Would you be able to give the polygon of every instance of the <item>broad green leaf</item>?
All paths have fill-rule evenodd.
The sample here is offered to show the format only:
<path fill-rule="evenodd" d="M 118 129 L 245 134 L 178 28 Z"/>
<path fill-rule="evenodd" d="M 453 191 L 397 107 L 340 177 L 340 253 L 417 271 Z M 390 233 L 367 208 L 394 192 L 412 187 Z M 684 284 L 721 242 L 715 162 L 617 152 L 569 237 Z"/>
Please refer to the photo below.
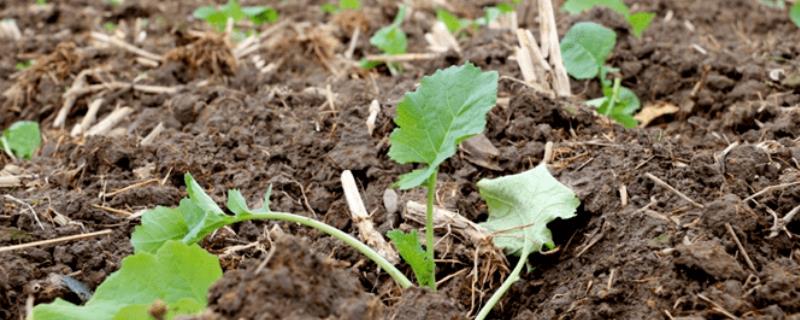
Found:
<path fill-rule="evenodd" d="M 244 13 L 254 24 L 258 25 L 266 23 L 272 23 L 278 20 L 279 16 L 278 12 L 274 9 L 269 7 L 261 6 L 256 6 L 252 7 L 243 7 L 242 10 Z"/>
<path fill-rule="evenodd" d="M 143 214 L 141 224 L 136 227 L 131 237 L 131 242 L 136 252 L 155 252 L 166 242 L 170 240 L 180 240 L 188 233 L 188 227 L 181 213 L 182 210 L 187 210 L 187 208 L 169 208 L 159 206 Z"/>
<path fill-rule="evenodd" d="M 397 126 L 391 134 L 389 157 L 400 164 L 413 163 L 420 163 L 428 166 L 402 176 L 395 185 L 402 189 L 409 189 L 421 184 L 436 171 L 439 165 L 454 154 L 460 142 L 483 131 L 486 124 L 486 115 L 496 103 L 498 75 L 495 71 L 483 72 L 472 64 L 468 63 L 462 66 L 453 66 L 443 70 L 437 70 L 433 75 L 424 77 L 417 91 L 407 93 L 398 105 L 394 121 Z"/>
<path fill-rule="evenodd" d="M 222 210 L 204 191 L 188 172 L 185 176 L 185 181 L 189 198 L 182 199 L 178 208 L 172 209 L 158 207 L 144 213 L 141 225 L 136 227 L 132 236 L 132 243 L 136 251 L 154 252 L 168 239 L 178 239 L 187 244 L 197 243 L 209 234 L 220 227 L 238 222 L 248 218 L 240 215 L 234 216 L 225 214 Z"/>
<path fill-rule="evenodd" d="M 220 10 L 222 12 L 226 15 L 226 17 L 232 18 L 236 22 L 241 21 L 247 17 L 245 13 L 242 9 L 237 0 L 229 0 L 227 4 L 223 6 Z"/>
<path fill-rule="evenodd" d="M 435 263 L 430 260 L 425 252 L 419 243 L 418 235 L 416 230 L 406 233 L 400 230 L 392 230 L 387 233 L 387 236 L 392 242 L 405 262 L 408 263 L 415 275 L 418 284 L 422 287 L 434 287 L 434 278 L 432 272 L 433 268 L 431 265 Z"/>
<path fill-rule="evenodd" d="M 204 6 L 198 8 L 193 12 L 193 16 L 196 18 L 205 20 L 206 19 L 211 15 L 216 12 L 217 12 L 217 9 L 212 6 Z"/>
<path fill-rule="evenodd" d="M 463 19 L 459 18 L 446 10 L 438 9 L 436 12 L 438 20 L 445 24 L 448 30 L 451 34 L 455 35 L 462 30 L 467 28 L 473 23 L 468 19 Z"/>
<path fill-rule="evenodd" d="M 622 0 L 568 0 L 563 4 L 562 9 L 571 14 L 577 14 L 595 7 L 603 7 L 608 8 L 626 17 L 629 15 L 629 9 Z"/>
<path fill-rule="evenodd" d="M 392 24 L 392 25 L 387 26 L 380 29 L 370 38 L 370 43 L 376 47 L 377 47 L 386 54 L 401 54 L 406 53 L 407 47 L 407 40 L 406 35 L 402 30 L 399 25 Z"/>
<path fill-rule="evenodd" d="M 527 253 L 540 251 L 543 245 L 552 246 L 552 236 L 547 224 L 557 218 L 566 219 L 573 217 L 580 202 L 572 190 L 562 184 L 551 175 L 545 165 L 540 165 L 535 168 L 522 173 L 493 179 L 482 179 L 477 185 L 482 198 L 487 202 L 489 213 L 488 221 L 479 224 L 492 232 L 494 244 L 498 247 L 504 249 L 508 254 L 519 255 Z"/>
<path fill-rule="evenodd" d="M 173 319 L 179 315 L 195 314 L 205 309 L 205 307 L 196 300 L 189 298 L 184 298 L 170 305 L 166 315 L 166 319 Z M 113 320 L 154 320 L 150 313 L 153 304 L 149 305 L 138 304 L 140 305 L 131 305 L 121 309 L 114 317 Z"/>
<path fill-rule="evenodd" d="M 0 137 L 0 147 L 6 150 L 10 150 L 15 156 L 24 159 L 30 159 L 41 145 L 41 136 L 38 122 L 28 121 L 19 121 L 12 124 L 10 127 L 3 131 L 2 137 Z"/>
<path fill-rule="evenodd" d="M 611 98 L 614 90 L 610 87 L 607 87 L 602 89 L 605 96 L 600 98 L 589 100 L 585 104 L 597 107 L 597 112 L 613 119 L 627 128 L 632 128 L 638 126 L 638 121 L 634 119 L 633 115 L 641 106 L 640 101 L 633 91 L 626 87 L 620 87 L 616 101 L 612 107 L 611 104 Z"/>
<path fill-rule="evenodd" d="M 147 252 L 140 252 L 123 259 L 121 268 L 109 276 L 98 288 L 90 300 L 82 307 L 60 299 L 48 304 L 37 305 L 33 310 L 33 317 L 37 320 L 95 320 L 118 319 L 148 319 L 139 317 L 142 308 L 159 300 L 166 304 L 168 310 L 180 312 L 171 312 L 172 317 L 178 314 L 192 314 L 204 310 L 207 303 L 206 294 L 211 285 L 223 275 L 218 258 L 196 245 L 186 245 L 176 241 L 168 241 L 154 254 Z"/>
<path fill-rule="evenodd" d="M 361 5 L 361 4 L 360 0 L 340 0 L 339 4 L 339 8 L 343 10 L 355 10 L 360 9 Z"/>
<path fill-rule="evenodd" d="M 337 11 L 339 11 L 338 10 L 337 6 L 331 3 L 324 3 L 326 4 L 322 4 L 321 7 L 322 11 L 326 13 L 333 13 Z"/>
<path fill-rule="evenodd" d="M 592 22 L 582 22 L 576 24 L 568 30 L 561 42 L 561 50 L 566 70 L 573 77 L 577 79 L 589 79 L 597 76 L 604 62 L 608 58 L 616 43 L 616 35 L 614 31 L 603 26 Z"/>
<path fill-rule="evenodd" d="M 633 33 L 636 37 L 640 37 L 643 32 L 647 29 L 656 15 L 655 13 L 647 12 L 639 12 L 631 14 L 628 18 L 628 21 L 631 27 Z"/>
<path fill-rule="evenodd" d="M 380 49 L 386 54 L 401 54 L 406 53 L 407 47 L 407 40 L 406 35 L 401 28 L 401 25 L 407 11 L 406 6 L 401 6 L 393 22 L 393 23 L 378 30 L 370 39 L 370 43 Z"/>
<path fill-rule="evenodd" d="M 799 27 L 800 27 L 800 1 L 797 1 L 791 6 L 789 15 L 792 22 Z"/>

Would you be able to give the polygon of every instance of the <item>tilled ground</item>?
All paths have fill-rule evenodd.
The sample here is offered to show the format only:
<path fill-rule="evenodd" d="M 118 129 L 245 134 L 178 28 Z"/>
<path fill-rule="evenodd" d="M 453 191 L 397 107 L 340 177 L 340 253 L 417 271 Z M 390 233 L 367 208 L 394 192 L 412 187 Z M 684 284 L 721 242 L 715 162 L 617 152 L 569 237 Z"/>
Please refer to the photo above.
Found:
<path fill-rule="evenodd" d="M 757 1 L 642 1 L 636 6 L 659 14 L 641 40 L 630 35 L 620 17 L 600 9 L 575 17 L 557 14 L 561 34 L 575 21 L 594 20 L 616 29 L 619 41 L 610 63 L 621 68 L 623 84 L 634 89 L 645 105 L 661 103 L 677 106 L 680 111 L 658 119 L 646 128 L 625 130 L 578 104 L 584 98 L 600 95 L 596 82 L 571 82 L 576 99 L 556 99 L 507 79 L 522 77 L 511 56 L 517 41 L 511 32 L 482 29 L 462 39 L 463 55 L 452 52 L 433 59 L 406 64 L 402 73 L 393 77 L 384 67 L 368 74 L 336 57 L 345 51 L 356 25 L 367 35 L 389 22 L 397 9 L 390 1 L 368 2 L 360 12 L 324 15 L 315 1 L 275 2 L 287 27 L 276 31 L 254 55 L 277 68 L 262 74 L 251 58 L 236 62 L 223 39 L 208 34 L 198 38 L 190 31 L 203 27 L 190 16 L 200 2 L 128 1 L 117 7 L 101 1 L 56 1 L 45 7 L 24 3 L 0 3 L 0 17 L 16 19 L 24 40 L 0 42 L 0 92 L 0 128 L 22 118 L 42 121 L 45 143 L 35 160 L 15 163 L 0 156 L 0 166 L 31 176 L 21 188 L 5 189 L 0 210 L 0 246 L 108 229 L 112 235 L 0 254 L 0 319 L 21 319 L 28 296 L 40 304 L 59 297 L 80 303 L 80 295 L 51 281 L 51 275 L 68 275 L 94 289 L 132 251 L 128 239 L 137 220 L 126 216 L 157 205 L 175 206 L 184 194 L 182 174 L 190 171 L 219 203 L 227 189 L 238 188 L 252 201 L 273 185 L 273 208 L 315 217 L 355 235 L 339 181 L 342 170 L 352 170 L 380 232 L 414 225 L 401 215 L 406 200 L 423 200 L 421 191 L 399 192 L 400 210 L 386 210 L 383 193 L 408 166 L 398 166 L 386 156 L 396 102 L 424 76 L 449 65 L 471 61 L 483 69 L 500 71 L 499 102 L 489 115 L 486 136 L 499 151 L 498 156 L 478 159 L 463 151 L 441 166 L 439 204 L 477 222 L 486 219 L 486 209 L 474 185 L 479 179 L 521 172 L 541 162 L 547 141 L 555 143 L 551 172 L 577 192 L 582 202 L 577 219 L 551 223 L 559 251 L 530 258 L 534 269 L 513 286 L 491 317 L 503 319 L 600 318 L 645 319 L 693 316 L 699 319 L 724 319 L 726 314 L 749 319 L 780 319 L 800 317 L 800 250 L 798 218 L 773 234 L 774 222 L 800 204 L 800 168 L 800 63 L 800 30 L 789 22 L 786 12 L 765 7 Z M 203 244 L 221 257 L 226 274 L 211 291 L 208 318 L 460 319 L 473 315 L 502 279 L 500 273 L 482 274 L 474 265 L 474 246 L 443 231 L 438 279 L 449 277 L 436 295 L 419 289 L 400 292 L 386 275 L 352 249 L 317 232 L 285 223 L 247 222 L 220 231 Z M 82 119 L 91 101 L 103 97 L 100 117 L 121 105 L 134 110 L 110 137 L 71 138 L 68 130 Z M 116 81 L 174 88 L 175 92 L 149 93 L 128 86 L 80 95 L 66 118 L 66 129 L 52 128 L 66 89 L 87 69 L 88 85 Z M 101 47 L 90 41 L 90 31 L 103 32 L 105 22 L 114 22 L 129 42 L 166 58 L 155 67 L 136 63 L 134 55 L 116 48 Z M 421 8 L 404 23 L 412 53 L 426 51 L 423 35 L 434 19 L 433 11 Z M 365 123 L 372 99 L 382 103 L 374 132 L 369 135 Z M 154 144 L 141 145 L 142 138 L 160 123 L 166 128 Z M 453 5 L 460 15 L 478 15 L 477 3 Z M 374 51 L 362 35 L 353 54 L 357 58 Z M 136 19 L 147 19 L 145 40 L 135 42 Z M 38 65 L 17 73 L 16 62 L 35 57 Z M 520 18 L 522 25 L 536 28 L 533 11 Z M 261 273 L 255 271 L 272 247 L 274 254 Z M 656 182 L 659 178 L 687 198 Z"/>

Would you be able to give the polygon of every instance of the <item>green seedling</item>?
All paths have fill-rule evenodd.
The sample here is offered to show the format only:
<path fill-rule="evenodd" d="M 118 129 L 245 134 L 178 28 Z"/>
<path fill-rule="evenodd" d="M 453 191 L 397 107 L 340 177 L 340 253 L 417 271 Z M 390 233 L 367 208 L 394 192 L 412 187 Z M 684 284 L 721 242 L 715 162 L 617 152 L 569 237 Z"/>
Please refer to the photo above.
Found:
<path fill-rule="evenodd" d="M 789 15 L 792 22 L 799 27 L 800 27 L 800 1 L 797 1 L 791 6 L 790 10 Z"/>
<path fill-rule="evenodd" d="M 31 121 L 18 121 L 11 125 L 9 128 L 5 129 L 0 137 L 0 145 L 7 155 L 14 158 L 30 159 L 39 148 L 41 144 L 41 135 L 38 123 Z"/>
<path fill-rule="evenodd" d="M 228 20 L 232 19 L 234 23 L 247 19 L 257 25 L 274 22 L 278 20 L 279 16 L 278 12 L 274 9 L 266 6 L 253 6 L 241 7 L 237 0 L 229 0 L 227 4 L 221 7 L 209 6 L 200 7 L 193 12 L 193 17 L 204 20 L 208 23 L 213 26 L 219 31 L 224 31 Z"/>
<path fill-rule="evenodd" d="M 406 94 L 397 107 L 397 114 L 394 120 L 397 126 L 390 136 L 389 158 L 401 164 L 418 163 L 426 166 L 401 176 L 394 186 L 403 189 L 409 189 L 425 184 L 427 191 L 427 203 L 425 232 L 427 257 L 419 257 L 421 249 L 415 234 L 405 234 L 400 231 L 393 231 L 389 233 L 400 254 L 414 271 L 419 284 L 435 290 L 435 273 L 433 231 L 433 210 L 438 168 L 444 161 L 455 154 L 459 143 L 466 139 L 483 131 L 486 124 L 486 115 L 496 103 L 498 75 L 495 71 L 483 72 L 469 63 L 436 71 L 433 75 L 424 77 L 417 91 Z"/>
<path fill-rule="evenodd" d="M 326 3 L 321 6 L 322 11 L 330 14 L 340 12 L 346 10 L 357 10 L 361 8 L 361 4 L 360 0 L 339 0 L 341 1 L 330 3 Z"/>
<path fill-rule="evenodd" d="M 155 252 L 139 252 L 123 259 L 121 268 L 102 282 L 90 300 L 82 307 L 60 299 L 48 304 L 37 305 L 33 310 L 33 320 L 91 320 L 122 319 L 152 319 L 149 310 L 154 303 L 163 303 L 167 309 L 166 319 L 171 319 L 178 315 L 196 314 L 205 310 L 207 303 L 207 292 L 211 285 L 222 276 L 222 270 L 217 257 L 207 252 L 195 244 L 189 245 L 176 241 L 167 241 Z"/>
<path fill-rule="evenodd" d="M 483 179 L 477 183 L 481 196 L 487 204 L 489 213 L 488 221 L 480 224 L 494 235 L 493 240 L 494 245 L 504 250 L 507 254 L 520 257 L 510 274 L 479 312 L 476 319 L 480 320 L 485 319 L 493 308 L 514 283 L 520 279 L 520 274 L 531 253 L 538 252 L 545 248 L 552 249 L 554 245 L 551 232 L 547 227 L 548 223 L 558 218 L 567 219 L 574 217 L 580 202 L 573 191 L 552 176 L 545 165 L 540 165 L 535 168 L 519 174 L 492 179 Z"/>
<path fill-rule="evenodd" d="M 44 6 L 42 5 L 47 5 L 48 3 L 48 1 L 46 0 L 36 0 L 35 3 L 37 5 Z"/>
<path fill-rule="evenodd" d="M 117 28 L 117 24 L 116 24 L 112 22 L 106 22 L 103 24 L 103 28 L 109 33 L 113 33 Z"/>
<path fill-rule="evenodd" d="M 599 113 L 613 119 L 628 128 L 635 127 L 638 123 L 633 117 L 633 113 L 640 108 L 640 101 L 633 91 L 625 87 L 621 86 L 619 77 L 612 81 L 607 78 L 609 73 L 617 72 L 618 70 L 604 64 L 616 45 L 616 35 L 613 30 L 592 22 L 582 22 L 576 24 L 568 30 L 561 42 L 561 50 L 565 67 L 568 73 L 573 77 L 580 80 L 599 78 L 604 96 L 600 98 L 587 101 L 587 104 L 597 107 Z"/>
<path fill-rule="evenodd" d="M 655 17 L 655 13 L 647 12 L 641 12 L 631 13 L 627 5 L 621 0 L 567 0 L 561 8 L 571 14 L 577 14 L 595 7 L 601 7 L 608 8 L 624 17 L 630 26 L 633 34 L 638 38 L 647 29 Z"/>
<path fill-rule="evenodd" d="M 93 296 L 83 307 L 58 299 L 53 303 L 36 306 L 33 310 L 35 320 L 65 319 L 70 320 L 87 319 L 92 320 L 151 319 L 148 311 L 156 302 L 166 305 L 168 312 L 165 319 L 171 319 L 178 315 L 195 314 L 205 309 L 207 290 L 222 274 L 218 259 L 197 245 L 204 237 L 227 225 L 250 220 L 276 220 L 292 222 L 311 227 L 341 240 L 374 261 L 403 288 L 408 288 L 413 284 L 403 273 L 370 247 L 346 233 L 322 222 L 295 214 L 270 211 L 269 206 L 270 189 L 265 193 L 263 208 L 250 209 L 239 190 L 229 190 L 227 208 L 233 215 L 226 214 L 205 192 L 188 172 L 185 177 L 188 198 L 181 199 L 178 208 L 158 207 L 144 212 L 141 225 L 135 228 L 131 240 L 135 254 L 124 259 L 121 268 L 102 282 Z"/>
<path fill-rule="evenodd" d="M 31 60 L 22 60 L 24 61 L 17 62 L 15 65 L 15 69 L 18 71 L 22 71 L 27 69 L 33 65 L 33 61 Z"/>
<path fill-rule="evenodd" d="M 448 11 L 443 9 L 437 9 L 436 12 L 438 20 L 445 24 L 445 25 L 451 34 L 456 35 L 465 30 L 470 29 L 476 29 L 481 26 L 485 26 L 496 20 L 501 14 L 511 13 L 515 11 L 515 5 L 519 3 L 519 0 L 515 0 L 510 3 L 500 3 L 494 6 L 488 7 L 484 9 L 484 16 L 474 19 L 459 18 L 459 17 Z"/>
<path fill-rule="evenodd" d="M 392 55 L 405 54 L 407 49 L 407 37 L 401 26 L 407 12 L 407 6 L 401 5 L 397 14 L 391 24 L 380 29 L 370 38 L 370 44 L 380 49 L 383 54 Z M 360 63 L 362 68 L 369 69 L 376 67 L 382 62 L 363 60 Z M 394 63 L 388 63 L 389 70 L 394 76 L 399 70 L 399 65 Z"/>

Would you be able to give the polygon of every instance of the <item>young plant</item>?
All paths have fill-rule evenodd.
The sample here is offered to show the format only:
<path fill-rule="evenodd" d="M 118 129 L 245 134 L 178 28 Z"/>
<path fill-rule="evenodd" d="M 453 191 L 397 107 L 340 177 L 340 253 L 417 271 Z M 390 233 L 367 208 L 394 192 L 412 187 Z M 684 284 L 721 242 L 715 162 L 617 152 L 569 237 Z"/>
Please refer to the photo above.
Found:
<path fill-rule="evenodd" d="M 177 315 L 195 314 L 206 309 L 207 302 L 207 293 L 212 284 L 222 277 L 222 270 L 217 257 L 207 252 L 195 244 L 189 245 L 176 241 L 167 241 L 155 252 L 139 252 L 123 259 L 121 268 L 101 283 L 86 305 L 79 306 L 58 298 L 52 303 L 37 305 L 33 310 L 33 320 L 94 320 L 117 319 L 152 319 L 149 311 L 153 305 L 159 302 L 166 306 L 167 313 L 162 318 L 171 319 Z"/>
<path fill-rule="evenodd" d="M 624 17 L 630 26 L 633 34 L 638 38 L 648 28 L 655 16 L 655 13 L 647 12 L 641 12 L 631 13 L 627 5 L 621 0 L 567 0 L 561 8 L 571 14 L 577 14 L 595 7 L 603 7 L 608 8 Z"/>
<path fill-rule="evenodd" d="M 494 245 L 503 249 L 507 254 L 520 257 L 510 274 L 479 312 L 476 319 L 480 320 L 485 319 L 513 283 L 519 280 L 522 267 L 527 264 L 528 257 L 532 253 L 541 251 L 543 247 L 550 249 L 554 247 L 551 232 L 546 225 L 557 218 L 566 219 L 573 217 L 580 202 L 573 191 L 561 183 L 552 176 L 545 165 L 540 165 L 535 168 L 522 173 L 493 179 L 483 179 L 477 183 L 482 199 L 487 203 L 489 214 L 488 220 L 480 225 L 492 232 Z"/>
<path fill-rule="evenodd" d="M 338 2 L 326 3 L 321 6 L 322 11 L 330 14 L 335 13 L 346 10 L 357 10 L 361 8 L 361 4 L 360 0 L 339 0 Z"/>
<path fill-rule="evenodd" d="M 475 29 L 481 26 L 485 26 L 496 20 L 501 14 L 511 13 L 515 11 L 515 5 L 521 1 L 519 0 L 515 0 L 510 3 L 500 3 L 494 6 L 491 6 L 484 9 L 484 16 L 478 18 L 473 20 L 472 19 L 460 18 L 446 10 L 442 9 L 437 9 L 436 12 L 438 20 L 445 24 L 451 34 L 456 35 L 462 31 L 471 28 Z"/>
<path fill-rule="evenodd" d="M 790 19 L 793 23 L 799 27 L 800 27 L 800 1 L 796 1 L 791 7 L 789 13 Z"/>
<path fill-rule="evenodd" d="M 407 46 L 407 38 L 401 27 L 403 21 L 407 12 L 407 6 L 401 5 L 397 14 L 391 24 L 380 29 L 370 38 L 370 44 L 380 49 L 384 54 L 391 55 L 406 54 Z M 381 64 L 381 62 L 362 60 L 361 63 L 362 68 L 370 69 L 376 67 Z M 399 65 L 392 63 L 386 64 L 392 74 L 396 74 L 399 70 Z"/>
<path fill-rule="evenodd" d="M 455 66 L 436 71 L 433 75 L 424 77 L 417 91 L 406 94 L 397 107 L 397 114 L 394 120 L 397 126 L 390 136 L 390 144 L 389 157 L 400 164 L 419 163 L 426 166 L 402 175 L 393 186 L 403 189 L 410 189 L 424 184 L 427 190 L 427 203 L 425 233 L 427 254 L 423 256 L 421 247 L 414 232 L 409 234 L 396 230 L 387 234 L 394 243 L 403 259 L 411 266 L 420 285 L 436 290 L 435 273 L 433 231 L 433 210 L 438 168 L 444 161 L 456 153 L 457 147 L 460 142 L 483 131 L 486 124 L 486 115 L 495 104 L 496 99 L 498 75 L 495 71 L 485 72 L 468 63 L 462 66 Z"/>
<path fill-rule="evenodd" d="M 587 101 L 587 104 L 597 107 L 598 112 L 618 122 L 628 128 L 635 127 L 638 123 L 633 117 L 633 113 L 640 108 L 640 101 L 633 91 L 620 85 L 620 79 L 616 78 L 612 81 L 607 78 L 609 73 L 617 72 L 618 70 L 606 65 L 605 62 L 610 55 L 616 43 L 616 35 L 613 30 L 592 22 L 579 22 L 569 29 L 561 41 L 561 50 L 565 67 L 568 73 L 573 77 L 580 80 L 589 79 L 597 77 L 600 82 L 604 96 L 600 98 Z"/>
<path fill-rule="evenodd" d="M 13 158 L 30 159 L 40 147 L 41 143 L 41 135 L 38 123 L 31 121 L 18 121 L 11 125 L 9 128 L 5 129 L 0 137 L 0 148 L 8 155 Z"/>
<path fill-rule="evenodd" d="M 24 60 L 20 62 L 17 62 L 15 65 L 15 69 L 18 71 L 22 71 L 27 69 L 33 65 L 33 60 Z"/>
<path fill-rule="evenodd" d="M 399 270 L 374 250 L 350 235 L 322 222 L 295 214 L 270 211 L 269 206 L 270 188 L 265 194 L 263 208 L 250 209 L 239 190 L 228 190 L 227 208 L 233 215 L 226 214 L 204 191 L 188 172 L 185 177 L 188 198 L 181 199 L 178 208 L 157 207 L 144 213 L 141 225 L 136 227 L 131 238 L 135 254 L 124 259 L 121 268 L 106 279 L 98 288 L 92 299 L 83 306 L 78 306 L 59 299 L 52 303 L 35 306 L 33 312 L 35 320 L 65 319 L 69 320 L 88 319 L 92 320 L 119 319 L 150 319 L 149 308 L 159 301 L 167 306 L 166 319 L 171 319 L 176 315 L 193 314 L 205 309 L 207 290 L 222 274 L 218 259 L 205 251 L 197 245 L 204 237 L 227 225 L 248 220 L 276 220 L 292 222 L 308 226 L 328 234 L 346 243 L 365 255 L 385 271 L 404 289 L 412 285 L 411 281 Z"/>
<path fill-rule="evenodd" d="M 227 4 L 219 8 L 212 6 L 204 6 L 197 9 L 193 12 L 193 17 L 204 20 L 211 25 L 215 27 L 219 32 L 225 29 L 228 19 L 232 19 L 234 23 L 246 19 L 257 25 L 274 22 L 278 20 L 279 16 L 278 12 L 272 8 L 264 6 L 255 6 L 241 7 L 237 0 L 229 0 Z"/>

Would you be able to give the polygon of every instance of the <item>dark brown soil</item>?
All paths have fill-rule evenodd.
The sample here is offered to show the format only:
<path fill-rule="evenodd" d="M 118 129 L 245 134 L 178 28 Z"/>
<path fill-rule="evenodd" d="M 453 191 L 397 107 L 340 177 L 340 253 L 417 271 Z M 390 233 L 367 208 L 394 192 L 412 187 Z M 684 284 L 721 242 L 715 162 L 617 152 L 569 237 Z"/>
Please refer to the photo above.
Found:
<path fill-rule="evenodd" d="M 319 1 L 271 1 L 294 26 L 278 32 L 256 53 L 265 63 L 278 62 L 276 70 L 261 74 L 249 58 L 232 64 L 225 42 L 211 36 L 198 38 L 188 31 L 204 28 L 190 16 L 199 3 L 179 1 L 127 1 L 118 7 L 99 1 L 54 1 L 44 8 L 17 1 L 0 3 L 0 18 L 15 18 L 26 40 L 0 42 L 0 91 L 11 93 L 0 96 L 0 129 L 23 118 L 42 122 L 44 147 L 32 161 L 14 162 L 0 155 L 0 167 L 30 176 L 22 187 L 2 189 L 0 212 L 0 247 L 111 228 L 111 235 L 0 254 L 0 319 L 23 319 L 27 297 L 40 304 L 59 297 L 78 303 L 85 295 L 59 279 L 66 275 L 93 290 L 132 251 L 128 239 L 137 220 L 126 216 L 157 205 L 175 206 L 184 194 L 182 174 L 190 171 L 219 203 L 229 188 L 239 188 L 254 204 L 270 184 L 273 188 L 272 208 L 309 215 L 355 235 L 339 181 L 341 170 L 352 170 L 380 232 L 400 227 L 418 227 L 399 215 L 406 200 L 423 200 L 422 191 L 399 192 L 399 211 L 387 211 L 382 200 L 386 188 L 412 166 L 398 166 L 386 156 L 396 102 L 424 76 L 440 68 L 469 61 L 507 77 L 522 78 L 512 55 L 516 40 L 511 32 L 482 29 L 461 39 L 462 55 L 452 52 L 435 59 L 405 64 L 402 74 L 392 77 L 384 67 L 368 74 L 340 60 L 356 25 L 362 33 L 353 57 L 375 52 L 364 37 L 390 21 L 397 9 L 390 1 L 368 1 L 364 10 L 331 17 L 318 10 Z M 573 17 L 557 14 L 561 34 L 575 21 L 594 20 L 616 29 L 619 41 L 610 63 L 621 68 L 623 84 L 635 90 L 644 104 L 671 103 L 681 111 L 655 120 L 648 128 L 624 130 L 580 105 L 580 101 L 600 95 L 596 82 L 572 82 L 575 99 L 553 99 L 504 78 L 499 83 L 500 104 L 489 114 L 486 136 L 499 151 L 498 157 L 478 162 L 463 151 L 441 166 L 439 204 L 478 222 L 486 219 L 486 209 L 474 185 L 481 178 L 517 173 L 541 162 L 546 142 L 554 142 L 553 174 L 576 191 L 582 202 L 577 218 L 550 224 L 559 252 L 530 258 L 534 269 L 515 284 L 490 316 L 499 319 L 665 319 L 669 318 L 724 319 L 727 313 L 745 319 L 796 319 L 800 314 L 800 223 L 797 219 L 772 238 L 773 213 L 781 217 L 800 204 L 800 184 L 784 187 L 747 199 L 767 187 L 800 181 L 800 45 L 800 30 L 788 20 L 787 13 L 750 0 L 721 1 L 649 0 L 635 5 L 659 15 L 640 40 L 629 34 L 622 18 L 601 9 Z M 462 319 L 472 317 L 502 280 L 502 274 L 475 274 L 473 245 L 439 231 L 452 246 L 441 248 L 437 279 L 449 277 L 435 294 L 418 288 L 401 292 L 387 275 L 352 249 L 317 232 L 285 223 L 247 222 L 222 231 L 204 241 L 206 249 L 221 254 L 225 276 L 211 289 L 208 317 L 228 319 Z M 178 92 L 155 94 L 120 88 L 78 98 L 63 129 L 52 128 L 64 94 L 82 70 L 99 68 L 88 84 L 117 81 L 176 87 Z M 171 58 L 154 68 L 137 63 L 130 52 L 94 45 L 88 32 L 105 32 L 103 22 L 115 22 L 120 30 L 132 30 L 137 18 L 147 19 L 147 38 L 136 46 Z M 88 103 L 102 95 L 105 101 L 99 112 L 100 118 L 118 106 L 129 106 L 135 111 L 118 126 L 124 129 L 112 137 L 72 138 L 68 131 L 86 114 Z M 404 23 L 411 53 L 427 51 L 423 35 L 434 19 L 432 9 L 421 9 Z M 365 123 L 372 98 L 382 103 L 374 133 L 368 134 Z M 161 121 L 166 128 L 154 145 L 141 146 L 139 141 Z M 277 224 L 288 234 L 270 245 L 262 233 Z M 477 3 L 463 1 L 454 6 L 461 15 L 480 13 Z M 656 176 L 697 203 L 691 203 L 647 177 Z M 18 74 L 14 64 L 32 58 L 42 63 Z M 333 107 L 327 104 L 326 85 L 334 92 Z M 225 250 L 253 243 L 259 244 L 224 255 Z M 256 268 L 274 250 L 268 263 L 258 274 Z M 536 27 L 534 19 L 522 19 L 523 26 Z M 625 188 L 628 202 L 623 205 L 620 189 Z"/>

